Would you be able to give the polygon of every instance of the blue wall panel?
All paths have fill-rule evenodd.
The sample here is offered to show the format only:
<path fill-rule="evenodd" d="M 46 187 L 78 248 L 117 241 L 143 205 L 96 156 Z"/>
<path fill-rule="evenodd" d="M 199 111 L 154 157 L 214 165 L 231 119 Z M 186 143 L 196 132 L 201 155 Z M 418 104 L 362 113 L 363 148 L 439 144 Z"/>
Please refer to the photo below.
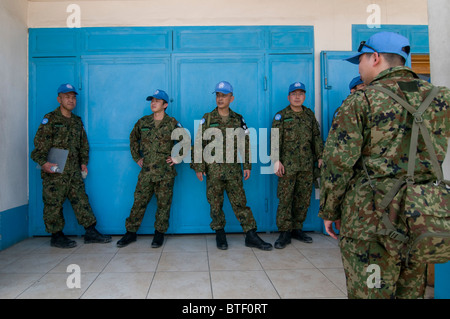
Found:
<path fill-rule="evenodd" d="M 149 103 L 144 99 L 156 89 L 166 90 L 171 98 L 167 113 L 176 118 L 194 135 L 196 130 L 193 120 L 200 120 L 203 114 L 215 108 L 214 85 L 221 80 L 231 81 L 235 89 L 235 99 L 230 108 L 244 116 L 248 124 L 258 132 L 259 128 L 270 129 L 274 113 L 287 105 L 287 89 L 290 83 L 300 80 L 308 86 L 307 103 L 314 111 L 314 27 L 262 26 L 258 27 L 166 27 L 51 29 L 30 29 L 30 140 L 32 141 L 44 114 L 56 108 L 56 89 L 60 83 L 71 82 L 79 87 L 78 105 L 74 112 L 82 117 L 91 147 L 89 169 L 86 187 L 93 208 L 98 220 L 98 228 L 105 233 L 120 234 L 125 231 L 125 220 L 131 209 L 139 168 L 132 159 L 129 149 L 129 135 L 136 121 L 141 117 L 151 113 Z M 178 164 L 169 233 L 210 232 L 209 206 L 206 200 L 206 182 L 200 183 L 187 163 Z M 260 168 L 270 164 L 261 164 L 259 156 L 260 135 L 252 136 L 252 151 L 255 159 L 250 180 L 244 182 L 248 204 L 252 208 L 260 231 L 275 231 L 276 195 L 276 176 L 260 174 Z M 41 179 L 35 163 L 30 160 L 30 234 L 45 235 L 42 218 Z M 312 204 L 304 230 L 321 230 L 321 222 L 317 217 L 318 203 L 313 194 Z M 154 213 L 156 209 L 156 199 L 152 198 L 139 233 L 153 233 Z M 66 233 L 80 234 L 84 232 L 76 222 L 70 205 L 67 201 L 64 207 L 66 219 Z M 227 219 L 227 231 L 240 232 L 241 228 L 231 209 L 229 202 L 225 200 L 224 209 Z M 64 40 L 62 47 L 56 47 L 52 37 Z"/>

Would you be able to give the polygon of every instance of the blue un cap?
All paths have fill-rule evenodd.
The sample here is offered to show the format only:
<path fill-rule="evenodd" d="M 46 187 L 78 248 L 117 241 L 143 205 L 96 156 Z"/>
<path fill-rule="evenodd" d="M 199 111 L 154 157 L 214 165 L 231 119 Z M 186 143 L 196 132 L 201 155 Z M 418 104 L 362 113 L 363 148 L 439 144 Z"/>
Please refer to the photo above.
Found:
<path fill-rule="evenodd" d="M 364 83 L 361 78 L 362 77 L 358 76 L 353 79 L 352 80 L 349 85 L 349 89 L 351 90 L 356 87 L 356 86 Z"/>
<path fill-rule="evenodd" d="M 289 94 L 294 91 L 297 90 L 302 90 L 306 92 L 306 88 L 304 84 L 300 82 L 294 82 L 296 83 L 292 83 L 289 87 Z"/>
<path fill-rule="evenodd" d="M 57 91 L 58 94 L 63 93 L 73 92 L 77 95 L 78 95 L 78 91 L 77 93 L 76 88 L 72 85 L 68 83 L 60 85 L 60 86 Z"/>
<path fill-rule="evenodd" d="M 229 82 L 225 81 L 221 81 L 216 85 L 215 90 L 216 91 L 212 92 L 213 94 L 218 92 L 226 94 L 231 93 L 233 93 L 233 88 L 231 84 Z"/>
<path fill-rule="evenodd" d="M 164 91 L 159 89 L 157 89 L 152 96 L 148 96 L 146 100 L 149 101 L 150 101 L 154 98 L 161 99 L 165 101 L 167 103 L 169 103 L 169 98 L 168 94 Z"/>
<path fill-rule="evenodd" d="M 406 61 L 410 52 L 410 44 L 409 40 L 405 37 L 397 33 L 391 32 L 381 32 L 375 34 L 368 39 L 368 41 L 362 41 L 358 49 L 358 54 L 354 56 L 347 59 L 346 60 L 351 63 L 355 64 L 359 64 L 359 58 L 362 54 L 367 53 L 389 53 L 396 54 L 402 56 Z"/>

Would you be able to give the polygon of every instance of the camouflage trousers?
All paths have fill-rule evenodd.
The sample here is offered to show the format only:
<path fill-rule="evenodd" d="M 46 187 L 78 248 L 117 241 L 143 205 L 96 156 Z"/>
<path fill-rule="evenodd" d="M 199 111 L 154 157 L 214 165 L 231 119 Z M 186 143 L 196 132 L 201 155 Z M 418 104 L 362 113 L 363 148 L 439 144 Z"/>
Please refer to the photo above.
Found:
<path fill-rule="evenodd" d="M 169 226 L 170 212 L 173 194 L 174 178 L 157 181 L 156 182 L 151 180 L 151 175 L 141 170 L 134 194 L 134 201 L 130 215 L 126 220 L 126 230 L 132 232 L 137 232 L 141 224 L 145 214 L 148 204 L 155 193 L 157 204 L 157 209 L 155 215 L 155 220 L 154 227 L 158 232 L 165 233 Z"/>
<path fill-rule="evenodd" d="M 241 178 L 226 180 L 206 177 L 207 191 L 207 199 L 210 205 L 210 214 L 212 221 L 210 224 L 211 229 L 216 230 L 223 229 L 226 223 L 225 216 L 222 208 L 224 200 L 224 191 L 226 191 L 231 205 L 236 217 L 237 217 L 244 232 L 257 228 L 255 219 L 251 210 L 246 204 L 247 203 L 245 193 L 243 186 L 243 182 Z"/>
<path fill-rule="evenodd" d="M 392 257 L 383 246 L 376 242 L 372 242 L 343 237 L 340 241 L 341 254 L 347 282 L 347 291 L 349 299 L 412 299 L 423 298 L 425 292 L 427 264 L 409 263 L 407 268 L 399 257 Z M 368 265 L 373 265 L 371 269 L 367 269 Z M 379 277 L 377 279 L 377 270 Z"/>
<path fill-rule="evenodd" d="M 55 174 L 48 174 L 43 179 L 43 200 L 44 206 L 43 217 L 47 233 L 55 233 L 64 229 L 65 221 L 63 214 L 63 205 L 66 199 L 69 199 L 78 223 L 86 228 L 96 223 L 96 219 L 91 208 L 88 197 L 85 191 L 85 184 L 81 177 L 80 170 L 73 173 Z"/>
<path fill-rule="evenodd" d="M 278 196 L 279 201 L 276 218 L 276 223 L 279 231 L 288 231 L 296 229 L 302 229 L 304 220 L 305 221 L 310 203 L 313 183 L 313 171 L 309 172 L 297 172 L 292 175 L 286 175 L 278 179 L 277 198 Z"/>

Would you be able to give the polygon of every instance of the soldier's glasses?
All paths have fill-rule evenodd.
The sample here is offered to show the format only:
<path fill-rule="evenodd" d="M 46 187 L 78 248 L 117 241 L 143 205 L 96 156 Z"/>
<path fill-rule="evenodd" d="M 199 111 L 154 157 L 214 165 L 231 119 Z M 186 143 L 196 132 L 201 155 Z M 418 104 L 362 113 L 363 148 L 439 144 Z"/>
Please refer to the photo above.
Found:
<path fill-rule="evenodd" d="M 366 47 L 372 50 L 377 53 L 378 53 L 378 51 L 372 47 L 366 44 L 366 41 L 361 41 L 360 45 L 358 49 L 358 52 L 361 52 L 364 47 Z"/>

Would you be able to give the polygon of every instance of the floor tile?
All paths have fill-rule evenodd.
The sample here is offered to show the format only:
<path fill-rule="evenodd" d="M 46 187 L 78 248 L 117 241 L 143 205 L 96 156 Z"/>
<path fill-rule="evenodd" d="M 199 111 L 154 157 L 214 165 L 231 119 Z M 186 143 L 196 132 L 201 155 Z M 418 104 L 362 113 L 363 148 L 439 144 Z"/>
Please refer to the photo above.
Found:
<path fill-rule="evenodd" d="M 158 264 L 160 257 L 160 253 L 123 253 L 121 254 L 116 254 L 111 260 L 105 268 L 103 272 L 154 272 Z"/>
<path fill-rule="evenodd" d="M 261 265 L 256 257 L 254 251 L 248 248 L 245 250 L 234 250 L 230 249 L 226 250 L 222 250 L 210 251 L 208 255 L 209 259 L 209 264 L 211 271 L 222 270 L 262 270 Z"/>
<path fill-rule="evenodd" d="M 279 297 L 271 282 L 264 271 L 211 271 L 211 277 L 213 292 L 213 297 L 217 299 L 279 299 Z"/>
<path fill-rule="evenodd" d="M 320 271 L 331 281 L 342 291 L 346 294 L 346 279 L 344 269 L 342 268 L 333 269 L 329 268 L 320 269 Z"/>
<path fill-rule="evenodd" d="M 66 284 L 69 279 L 70 273 L 65 274 L 59 273 L 55 273 L 51 274 L 47 274 L 37 281 L 30 287 L 21 294 L 18 298 L 21 299 L 78 299 L 84 292 L 98 275 L 97 273 L 81 273 L 80 282 L 80 288 L 75 287 L 71 288 Z"/>
<path fill-rule="evenodd" d="M 83 299 L 145 299 L 149 290 L 150 285 L 154 275 L 154 272 L 134 273 L 114 273 L 101 273 L 89 287 L 81 297 Z"/>
<path fill-rule="evenodd" d="M 53 268 L 69 255 L 60 253 L 58 254 L 29 254 L 22 256 L 15 261 L 5 266 L 0 269 L 0 273 L 38 273 L 45 274 Z"/>
<path fill-rule="evenodd" d="M 35 282 L 40 279 L 44 275 L 40 274 L 4 274 L 0 273 L 0 299 L 12 299 L 18 296 Z"/>
<path fill-rule="evenodd" d="M 340 251 L 338 248 L 319 248 L 321 249 L 313 248 L 303 248 L 298 250 L 316 267 L 319 268 L 343 268 L 342 261 Z"/>
<path fill-rule="evenodd" d="M 79 266 L 82 273 L 92 272 L 96 273 L 100 273 L 111 260 L 115 255 L 111 253 L 100 253 L 98 254 L 73 254 L 69 256 L 62 261 L 55 267 L 49 273 L 66 273 L 69 265 L 75 264 Z"/>
<path fill-rule="evenodd" d="M 245 246 L 245 235 L 241 233 L 227 234 L 228 250 L 220 250 L 216 248 L 215 234 L 166 235 L 164 245 L 158 249 L 151 248 L 152 235 L 138 235 L 137 241 L 123 248 L 118 248 L 116 244 L 122 235 L 113 236 L 111 243 L 101 244 L 84 244 L 82 237 L 71 236 L 79 245 L 72 249 L 60 249 L 50 246 L 50 237 L 30 238 L 0 252 L 0 298 L 79 298 L 124 299 L 128 298 L 171 299 L 208 299 L 213 298 L 226 299 L 333 298 L 346 298 L 346 285 L 339 248 L 336 241 L 319 233 L 308 233 L 313 239 L 313 244 L 308 244 L 295 240 L 284 249 L 276 249 L 265 251 Z M 68 265 L 76 265 L 80 267 L 81 275 L 81 288 L 68 289 L 67 280 L 73 274 Z M 257 233 L 264 241 L 274 244 L 280 233 Z"/>
<path fill-rule="evenodd" d="M 152 299 L 210 299 L 212 296 L 210 278 L 209 272 L 178 272 L 173 271 L 169 272 L 157 272 L 152 282 L 147 298 Z"/>
<path fill-rule="evenodd" d="M 271 281 L 282 298 L 334 298 L 345 297 L 345 294 L 335 285 L 321 272 L 317 269 L 299 269 L 297 270 L 268 270 L 267 273 Z"/>
<path fill-rule="evenodd" d="M 156 271 L 209 271 L 207 256 L 206 250 L 205 252 L 162 252 L 160 260 Z"/>
<path fill-rule="evenodd" d="M 295 269 L 310 268 L 314 268 L 313 264 L 295 248 L 288 246 L 283 249 L 275 249 L 269 252 L 255 250 L 255 254 L 265 270 L 274 269 Z"/>
<path fill-rule="evenodd" d="M 186 235 L 182 236 L 178 235 L 167 235 L 165 239 L 165 243 L 163 251 L 166 252 L 177 252 L 206 251 L 206 239 L 204 235 Z"/>

